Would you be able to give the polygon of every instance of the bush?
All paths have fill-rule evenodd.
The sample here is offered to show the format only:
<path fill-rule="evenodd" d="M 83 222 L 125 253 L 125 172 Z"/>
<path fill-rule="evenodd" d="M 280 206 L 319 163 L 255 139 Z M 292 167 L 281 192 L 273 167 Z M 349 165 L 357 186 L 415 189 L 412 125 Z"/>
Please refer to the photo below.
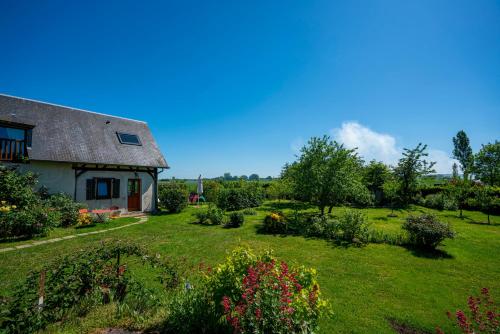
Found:
<path fill-rule="evenodd" d="M 339 226 L 336 222 L 325 215 L 316 215 L 308 218 L 304 233 L 306 236 L 317 237 L 327 239 L 332 239 L 337 235 Z"/>
<path fill-rule="evenodd" d="M 243 209 L 243 214 L 246 215 L 257 215 L 257 211 L 253 209 L 249 208 L 244 210 Z"/>
<path fill-rule="evenodd" d="M 44 235 L 52 228 L 60 223 L 61 215 L 58 211 L 52 210 L 49 207 L 39 204 L 26 209 L 21 209 L 14 205 L 9 206 L 8 210 L 0 211 L 0 238 L 22 237 L 31 237 L 37 235 Z M 8 206 L 4 204 L 6 208 Z"/>
<path fill-rule="evenodd" d="M 265 216 L 264 221 L 263 220 L 264 225 L 263 227 L 264 231 L 272 233 L 286 233 L 288 229 L 287 223 L 283 213 L 279 212 L 275 212 Z"/>
<path fill-rule="evenodd" d="M 341 237 L 344 241 L 353 242 L 364 242 L 368 241 L 369 229 L 368 230 L 369 225 L 366 219 L 366 217 L 361 211 L 349 209 L 345 209 L 338 219 L 338 227 L 342 232 Z"/>
<path fill-rule="evenodd" d="M 159 277 L 165 288 L 174 288 L 178 283 L 178 276 L 174 267 L 149 254 L 137 245 L 117 241 L 110 242 L 80 250 L 70 255 L 55 260 L 40 270 L 30 272 L 25 281 L 19 284 L 14 291 L 13 295 L 2 307 L 1 312 L 3 316 L 0 326 L 0 331 L 8 333 L 31 333 L 41 330 L 49 324 L 62 320 L 71 312 L 83 315 L 88 312 L 90 307 L 114 300 L 121 302 L 134 286 L 130 284 L 132 278 L 124 265 L 120 265 L 120 256 L 133 256 L 140 259 L 145 263 L 160 271 Z M 45 298 L 39 307 L 39 283 L 43 275 L 45 284 L 44 286 Z"/>
<path fill-rule="evenodd" d="M 220 209 L 213 205 L 209 205 L 208 209 L 204 210 L 197 211 L 194 215 L 197 219 L 197 222 L 201 224 L 205 224 L 220 225 L 224 223 L 224 218 L 225 218 L 223 210 Z"/>
<path fill-rule="evenodd" d="M 319 286 L 316 280 L 316 270 L 302 267 L 296 268 L 289 268 L 285 262 L 278 262 L 269 252 L 257 257 L 250 250 L 238 249 L 209 275 L 206 280 L 213 292 L 214 300 L 222 304 L 222 312 L 235 333 L 246 333 L 250 332 L 267 333 L 312 333 L 317 331 L 319 318 L 325 313 L 327 304 L 321 299 Z"/>
<path fill-rule="evenodd" d="M 47 201 L 48 205 L 61 213 L 61 218 L 59 226 L 65 227 L 75 225 L 78 223 L 79 210 L 83 207 L 81 204 L 74 202 L 71 197 L 63 193 L 55 194 L 49 196 Z"/>
<path fill-rule="evenodd" d="M 239 227 L 243 225 L 245 218 L 244 214 L 241 212 L 234 212 L 229 215 L 229 221 L 227 225 L 227 226 L 232 227 Z"/>
<path fill-rule="evenodd" d="M 431 214 L 423 214 L 419 216 L 409 216 L 401 227 L 408 232 L 410 242 L 417 246 L 425 248 L 436 248 L 445 238 L 454 238 L 454 234 L 449 225 L 439 222 L 435 216 Z"/>
<path fill-rule="evenodd" d="M 449 311 L 447 313 L 449 319 L 455 321 L 459 331 L 465 334 L 478 333 L 476 334 L 485 333 L 500 333 L 500 310 L 497 304 L 493 301 L 487 288 L 482 288 L 480 297 L 469 296 L 467 301 L 468 307 L 468 314 L 462 310 L 457 310 L 454 315 Z M 437 326 L 436 332 L 439 334 L 444 334 L 444 332 Z"/>
<path fill-rule="evenodd" d="M 240 188 L 231 188 L 221 189 L 218 194 L 217 199 L 217 206 L 224 210 L 229 211 L 234 211 L 241 210 L 247 208 L 257 207 L 262 204 L 263 194 L 262 189 L 258 188 L 254 186 L 245 186 Z"/>
<path fill-rule="evenodd" d="M 160 204 L 164 208 L 171 213 L 176 213 L 180 212 L 187 206 L 189 193 L 187 188 L 185 184 L 179 182 L 169 181 L 160 183 L 158 191 Z"/>

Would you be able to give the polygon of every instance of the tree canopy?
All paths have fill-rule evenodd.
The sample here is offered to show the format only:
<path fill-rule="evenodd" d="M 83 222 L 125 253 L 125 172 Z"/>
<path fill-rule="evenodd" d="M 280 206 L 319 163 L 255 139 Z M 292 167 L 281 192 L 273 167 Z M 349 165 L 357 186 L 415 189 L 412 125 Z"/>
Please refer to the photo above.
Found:
<path fill-rule="evenodd" d="M 467 134 L 461 129 L 453 139 L 454 148 L 453 153 L 454 158 L 458 160 L 460 164 L 464 177 L 464 179 L 468 179 L 468 175 L 472 170 L 474 163 L 474 157 Z"/>
<path fill-rule="evenodd" d="M 496 141 L 494 143 L 490 143 L 483 145 L 481 149 L 475 157 L 475 163 L 474 170 L 476 177 L 488 185 L 493 186 L 500 185 L 500 142 Z"/>

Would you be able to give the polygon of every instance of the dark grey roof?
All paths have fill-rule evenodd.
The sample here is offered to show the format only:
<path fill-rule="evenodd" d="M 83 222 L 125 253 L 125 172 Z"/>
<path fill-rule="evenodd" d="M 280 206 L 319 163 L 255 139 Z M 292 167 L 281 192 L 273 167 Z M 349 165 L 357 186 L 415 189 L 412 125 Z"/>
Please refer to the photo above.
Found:
<path fill-rule="evenodd" d="M 145 122 L 96 113 L 77 109 L 0 94 L 0 121 L 33 125 L 32 147 L 29 153 L 29 159 L 34 160 L 117 165 L 151 167 L 168 167 L 166 162 L 154 139 L 148 126 Z M 116 132 L 128 133 L 138 135 L 143 146 L 120 144 Z"/>

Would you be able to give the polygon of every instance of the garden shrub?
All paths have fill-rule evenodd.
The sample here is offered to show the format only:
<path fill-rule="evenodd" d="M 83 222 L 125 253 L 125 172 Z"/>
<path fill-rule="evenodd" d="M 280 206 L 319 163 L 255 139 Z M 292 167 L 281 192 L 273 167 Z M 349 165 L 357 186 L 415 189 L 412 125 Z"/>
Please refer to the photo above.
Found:
<path fill-rule="evenodd" d="M 6 210 L 0 211 L 0 238 L 22 237 L 31 237 L 37 235 L 44 235 L 52 228 L 58 225 L 61 219 L 61 215 L 58 211 L 52 210 L 48 207 L 41 204 L 33 205 L 28 208 L 22 209 L 15 205 L 9 205 L 4 201 L 4 207 L 10 207 Z"/>
<path fill-rule="evenodd" d="M 206 281 L 211 288 L 214 298 L 222 307 L 217 310 L 222 312 L 235 333 L 257 332 L 262 333 L 314 333 L 318 328 L 318 319 L 327 309 L 327 303 L 321 298 L 315 270 L 302 267 L 294 268 L 289 268 L 285 262 L 278 262 L 269 251 L 260 256 L 256 256 L 248 249 L 237 249 L 227 258 L 225 263 L 218 266 L 207 276 Z"/>
<path fill-rule="evenodd" d="M 245 218 L 244 214 L 241 212 L 232 212 L 229 216 L 229 220 L 227 226 L 232 227 L 239 227 L 243 225 Z"/>
<path fill-rule="evenodd" d="M 417 246 L 425 248 L 436 248 L 445 238 L 454 238 L 454 233 L 449 225 L 450 224 L 445 224 L 438 221 L 436 216 L 431 214 L 424 214 L 417 216 L 409 216 L 401 227 L 408 232 L 410 242 Z"/>
<path fill-rule="evenodd" d="M 339 228 L 342 232 L 340 235 L 341 239 L 348 242 L 366 242 L 368 239 L 369 229 L 369 225 L 365 215 L 361 211 L 357 210 L 349 209 L 345 209 L 339 217 L 337 223 Z"/>
<path fill-rule="evenodd" d="M 210 204 L 207 209 L 198 211 L 193 214 L 197 218 L 197 222 L 201 224 L 205 224 L 220 225 L 224 223 L 225 216 L 223 210 L 220 209 L 214 205 Z"/>
<path fill-rule="evenodd" d="M 264 223 L 263 227 L 264 231 L 271 233 L 286 233 L 288 230 L 287 222 L 282 212 L 274 212 L 273 213 L 266 215 L 263 222 Z"/>
<path fill-rule="evenodd" d="M 252 186 L 248 185 L 243 187 L 237 188 L 229 188 L 221 189 L 218 194 L 217 199 L 217 206 L 224 210 L 229 211 L 234 211 L 241 210 L 247 208 L 257 207 L 262 204 L 263 197 L 263 193 L 262 189 Z"/>
<path fill-rule="evenodd" d="M 174 288 L 178 283 L 178 274 L 173 266 L 148 253 L 137 245 L 119 241 L 103 243 L 99 246 L 93 245 L 89 248 L 80 250 L 70 255 L 56 259 L 41 269 L 30 272 L 24 282 L 20 283 L 15 289 L 12 297 L 3 304 L 1 312 L 3 316 L 0 322 L 0 331 L 8 333 L 32 333 L 45 328 L 48 324 L 62 320 L 71 312 L 83 315 L 88 312 L 91 307 L 114 300 L 120 302 L 124 301 L 127 294 L 138 284 L 131 284 L 133 278 L 124 265 L 120 265 L 120 257 L 131 256 L 137 257 L 147 264 L 159 271 L 158 277 L 165 288 Z M 44 293 L 43 303 L 39 305 L 39 293 L 42 289 Z M 45 282 L 43 287 L 39 287 L 41 280 Z"/>
<path fill-rule="evenodd" d="M 323 238 L 326 239 L 332 239 L 338 234 L 338 230 L 339 226 L 336 221 L 330 218 L 326 215 L 315 215 L 309 217 L 305 226 L 304 233 L 306 236 Z"/>
<path fill-rule="evenodd" d="M 500 333 L 500 310 L 497 304 L 493 301 L 488 288 L 482 288 L 481 293 L 479 297 L 469 296 L 467 302 L 468 310 L 467 314 L 462 310 L 457 310 L 454 315 L 448 311 L 447 314 L 449 319 L 454 321 L 459 331 L 465 334 L 496 333 Z M 436 332 L 439 334 L 444 334 L 444 332 L 437 326 Z"/>
<path fill-rule="evenodd" d="M 444 193 L 438 193 L 434 194 L 427 195 L 421 204 L 426 207 L 435 209 L 440 210 L 447 210 L 454 211 L 458 209 L 457 201 L 453 198 Z"/>
<path fill-rule="evenodd" d="M 243 209 L 243 214 L 246 215 L 257 215 L 257 211 L 255 209 L 249 208 L 244 210 Z"/>
<path fill-rule="evenodd" d="M 176 213 L 180 212 L 187 206 L 189 193 L 186 185 L 183 183 L 171 181 L 160 183 L 158 190 L 160 205 L 164 208 L 171 213 Z"/>
<path fill-rule="evenodd" d="M 69 226 L 76 225 L 78 221 L 79 211 L 83 206 L 79 203 L 74 202 L 72 198 L 68 195 L 63 193 L 56 194 L 50 195 L 47 201 L 49 206 L 54 209 L 61 213 L 61 218 L 59 226 L 65 227 Z"/>

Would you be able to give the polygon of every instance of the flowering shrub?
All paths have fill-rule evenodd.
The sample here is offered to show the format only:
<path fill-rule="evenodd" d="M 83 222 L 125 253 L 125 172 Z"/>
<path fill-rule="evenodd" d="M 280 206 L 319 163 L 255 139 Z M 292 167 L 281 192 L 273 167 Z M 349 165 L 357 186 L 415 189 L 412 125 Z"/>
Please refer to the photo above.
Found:
<path fill-rule="evenodd" d="M 265 217 L 264 220 L 264 230 L 268 232 L 275 233 L 283 233 L 287 231 L 287 225 L 286 220 L 283 214 L 279 212 L 273 212 Z"/>
<path fill-rule="evenodd" d="M 454 238 L 454 234 L 449 225 L 439 222 L 435 216 L 431 214 L 423 214 L 419 216 L 409 216 L 403 225 L 402 228 L 408 232 L 410 241 L 415 245 L 426 248 L 435 248 L 446 238 Z"/>
<path fill-rule="evenodd" d="M 93 222 L 92 216 L 88 213 L 80 213 L 78 217 L 77 224 L 77 226 L 82 227 L 88 226 L 93 224 L 94 220 Z"/>
<path fill-rule="evenodd" d="M 50 195 L 47 201 L 50 207 L 53 208 L 61 213 L 60 226 L 65 227 L 74 225 L 78 223 L 79 213 L 79 209 L 83 208 L 82 204 L 75 202 L 69 195 L 62 193 Z"/>
<path fill-rule="evenodd" d="M 293 332 L 312 333 L 318 329 L 318 319 L 328 311 L 327 303 L 322 299 L 316 277 L 316 270 L 302 267 L 289 268 L 287 264 L 278 262 L 269 251 L 257 256 L 249 249 L 237 247 L 225 261 L 214 268 L 203 269 L 201 281 L 181 290 L 172 298 L 170 308 L 171 312 L 164 325 L 163 331 L 170 333 L 289 333 Z"/>
<path fill-rule="evenodd" d="M 254 265 L 250 265 L 247 270 L 247 274 L 243 276 L 241 289 L 243 293 L 236 300 L 224 295 L 222 302 L 226 319 L 231 325 L 236 333 L 312 333 L 317 329 L 319 316 L 327 304 L 320 299 L 319 285 L 313 280 L 314 271 L 301 269 L 290 269 L 286 263 L 282 262 L 278 265 L 274 258 L 269 261 L 259 261 Z"/>
<path fill-rule="evenodd" d="M 489 294 L 489 290 L 486 288 L 482 288 L 480 297 L 469 296 L 468 300 L 469 316 L 467 316 L 465 312 L 461 310 L 456 310 L 454 317 L 451 312 L 447 312 L 449 319 L 455 318 L 456 324 L 462 333 L 468 334 L 489 333 L 500 333 L 500 311 L 498 307 L 491 298 Z M 445 334 L 439 327 L 436 330 L 437 334 Z"/>
<path fill-rule="evenodd" d="M 289 268 L 285 262 L 278 263 L 269 251 L 260 256 L 254 255 L 250 249 L 238 248 L 224 262 L 206 275 L 206 283 L 212 290 L 214 301 L 218 301 L 222 307 L 222 313 L 235 332 L 243 333 L 248 332 L 277 333 L 300 332 L 307 333 L 314 332 L 318 325 L 318 319 L 327 309 L 327 303 L 321 299 L 315 270 L 302 267 L 296 268 Z"/>
<path fill-rule="evenodd" d="M 172 213 L 176 213 L 180 212 L 187 206 L 188 202 L 188 196 L 189 196 L 187 187 L 185 183 L 170 181 L 166 182 L 161 182 L 158 187 L 158 196 L 161 207 Z"/>

